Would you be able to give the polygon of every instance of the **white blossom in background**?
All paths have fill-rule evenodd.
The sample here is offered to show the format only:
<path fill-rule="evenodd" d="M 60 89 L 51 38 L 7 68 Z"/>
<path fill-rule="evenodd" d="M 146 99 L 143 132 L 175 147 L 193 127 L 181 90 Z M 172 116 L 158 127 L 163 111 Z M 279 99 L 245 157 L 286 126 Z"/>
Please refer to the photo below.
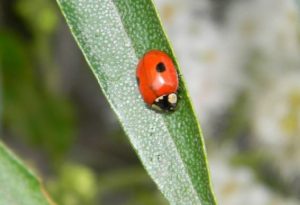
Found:
<path fill-rule="evenodd" d="M 300 131 L 300 69 L 297 71 L 293 71 L 278 77 L 263 92 L 256 94 L 256 103 L 253 104 L 253 126 L 258 146 L 262 148 L 269 148 L 264 151 L 274 158 L 274 162 L 280 170 L 282 175 L 286 178 L 296 176 L 300 176 Z"/>
<path fill-rule="evenodd" d="M 258 52 L 261 56 L 261 66 L 255 70 L 260 77 L 267 81 L 282 75 L 282 73 L 291 68 L 299 67 L 300 63 L 299 26 L 299 14 L 295 0 L 254 0 L 250 1 L 238 1 L 230 7 L 230 9 L 227 14 L 226 35 L 230 44 L 235 45 L 234 50 L 236 57 L 245 63 L 252 60 L 250 56 L 251 52 Z M 248 82 L 250 84 L 257 84 L 250 78 Z"/>
<path fill-rule="evenodd" d="M 246 35 L 248 40 L 244 42 L 240 39 L 236 39 L 236 42 L 240 42 L 239 51 L 244 47 L 259 50 L 261 57 L 252 69 L 256 72 L 256 77 L 259 76 L 259 80 L 249 77 L 248 86 L 251 90 L 251 105 L 250 109 L 252 114 L 249 118 L 252 122 L 252 127 L 258 150 L 262 149 L 265 153 L 273 158 L 271 162 L 276 168 L 282 179 L 287 183 L 293 184 L 293 181 L 300 176 L 300 98 L 300 68 L 299 15 L 295 1 L 291 0 L 277 0 L 261 1 L 255 0 L 258 5 L 250 7 L 249 0 L 240 5 L 236 6 L 242 8 L 247 5 L 249 13 L 256 12 L 255 18 L 249 14 L 246 18 L 241 17 L 239 20 L 250 24 L 250 34 Z M 250 22 L 254 19 L 256 23 Z M 272 8 L 268 10 L 263 8 Z M 234 15 L 233 11 L 230 15 Z"/>
<path fill-rule="evenodd" d="M 220 205 L 284 205 L 298 205 L 299 201 L 291 199 L 281 197 L 272 192 L 266 187 L 260 183 L 249 169 L 245 168 L 230 167 L 229 164 L 228 158 L 224 157 L 224 149 L 223 152 L 219 152 L 212 156 L 209 161 L 211 173 L 213 180 L 213 185 L 216 197 Z"/>
<path fill-rule="evenodd" d="M 271 147 L 276 150 L 280 150 L 289 146 L 290 144 L 300 142 L 300 69 L 299 72 L 292 72 L 278 77 L 263 93 L 257 93 L 256 98 L 256 103 L 253 108 L 254 130 L 256 131 L 256 135 L 261 144 Z"/>

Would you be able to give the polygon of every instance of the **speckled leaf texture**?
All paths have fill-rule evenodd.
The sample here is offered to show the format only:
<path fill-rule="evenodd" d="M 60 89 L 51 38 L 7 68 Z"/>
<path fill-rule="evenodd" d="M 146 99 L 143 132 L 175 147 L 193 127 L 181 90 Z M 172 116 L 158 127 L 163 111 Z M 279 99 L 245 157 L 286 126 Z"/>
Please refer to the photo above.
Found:
<path fill-rule="evenodd" d="M 135 74 L 137 64 L 140 58 L 148 51 L 152 49 L 162 50 L 170 55 L 176 63 L 172 50 L 162 28 L 153 4 L 151 0 L 58 0 L 59 5 L 76 40 L 86 58 L 111 106 L 116 113 L 137 154 L 148 172 L 170 203 L 175 205 L 211 205 L 216 204 L 211 187 L 203 139 L 186 90 L 180 74 L 179 104 L 176 111 L 169 114 L 156 112 L 146 107 L 138 90 Z"/>
<path fill-rule="evenodd" d="M 4 148 L 0 141 L 0 204 L 3 205 L 50 205 L 52 204 L 45 194 L 45 192 L 39 182 L 32 173 L 27 170 L 8 150 Z"/>

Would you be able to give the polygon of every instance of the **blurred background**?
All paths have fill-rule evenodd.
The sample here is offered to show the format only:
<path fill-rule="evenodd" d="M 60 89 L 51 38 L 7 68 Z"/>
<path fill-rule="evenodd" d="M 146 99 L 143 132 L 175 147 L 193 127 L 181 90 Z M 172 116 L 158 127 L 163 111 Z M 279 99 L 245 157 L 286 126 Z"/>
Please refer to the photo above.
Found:
<path fill-rule="evenodd" d="M 205 137 L 214 190 L 220 205 L 263 205 L 300 204 L 300 17 L 299 12 L 300 4 L 297 0 L 154 0 L 183 72 Z M 112 205 L 166 205 L 167 203 L 142 167 L 100 89 L 70 33 L 55 1 L 49 0 L 0 0 L 0 84 L 1 140 L 24 160 L 41 177 L 50 194 L 59 205 L 91 205 L 95 204 Z"/>

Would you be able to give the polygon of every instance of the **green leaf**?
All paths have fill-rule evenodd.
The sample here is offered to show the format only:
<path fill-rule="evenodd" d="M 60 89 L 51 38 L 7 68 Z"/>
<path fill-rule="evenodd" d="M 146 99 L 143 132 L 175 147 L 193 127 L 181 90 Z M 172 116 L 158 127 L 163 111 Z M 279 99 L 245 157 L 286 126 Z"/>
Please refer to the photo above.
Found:
<path fill-rule="evenodd" d="M 33 174 L 24 167 L 22 163 L 17 160 L 13 154 L 6 150 L 2 143 L 0 143 L 0 204 L 7 205 L 47 205 L 52 204 L 45 194 L 43 188 L 39 182 Z"/>
<path fill-rule="evenodd" d="M 181 74 L 179 94 L 180 98 L 177 111 L 170 113 L 158 113 L 146 107 L 138 90 L 135 74 L 136 66 L 140 58 L 148 51 L 152 49 L 159 49 L 169 54 L 173 59 L 178 67 L 151 0 L 58 0 L 59 5 L 76 40 L 86 58 L 111 106 L 117 115 L 133 146 L 146 169 L 170 203 L 179 205 L 196 204 L 210 205 L 216 203 L 211 189 L 204 144 L 197 120 L 194 114 Z"/>

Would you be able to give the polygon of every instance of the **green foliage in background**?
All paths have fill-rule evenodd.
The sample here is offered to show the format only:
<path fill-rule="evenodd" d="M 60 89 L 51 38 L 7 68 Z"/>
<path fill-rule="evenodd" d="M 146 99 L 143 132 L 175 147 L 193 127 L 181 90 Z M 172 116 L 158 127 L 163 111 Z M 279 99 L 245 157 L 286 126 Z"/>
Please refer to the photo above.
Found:
<path fill-rule="evenodd" d="M 112 107 L 118 116 L 123 127 L 146 169 L 171 204 L 215 204 L 214 196 L 211 189 L 202 135 L 199 129 L 197 120 L 192 109 L 182 78 L 180 78 L 179 100 L 178 109 L 173 113 L 167 114 L 157 113 L 147 108 L 142 100 L 138 91 L 135 76 L 135 69 L 139 59 L 148 51 L 152 49 L 158 49 L 166 52 L 174 59 L 169 43 L 162 29 L 151 0 L 139 0 L 117 1 L 105 0 L 99 1 L 57 0 L 76 39 Z"/>
<path fill-rule="evenodd" d="M 68 101 L 62 97 L 62 93 L 57 92 L 54 86 L 58 81 L 55 70 L 56 70 L 50 51 L 49 37 L 53 34 L 57 16 L 46 1 L 29 1 L 23 0 L 17 2 L 15 9 L 25 20 L 26 27 L 31 29 L 22 31 L 28 34 L 28 38 L 17 34 L 10 29 L 4 30 L 0 34 L 0 65 L 2 70 L 3 80 L 2 84 L 3 96 L 3 119 L 4 127 L 10 130 L 13 135 L 21 136 L 27 141 L 42 149 L 50 158 L 60 159 L 69 147 L 74 131 L 74 120 L 72 107 Z M 39 23 L 35 22 L 37 19 L 45 21 Z M 47 22 L 47 27 L 44 23 Z"/>
<path fill-rule="evenodd" d="M 97 179 L 95 175 L 91 170 L 86 167 L 82 165 L 78 165 L 70 163 L 66 163 L 68 164 L 63 165 L 61 169 L 58 174 L 58 178 L 55 180 L 51 180 L 47 185 L 48 189 L 52 194 L 53 198 L 57 199 L 61 203 L 59 204 L 64 204 L 69 205 L 67 204 L 77 205 L 88 204 L 86 205 L 93 204 L 97 204 L 95 198 L 96 200 L 96 193 L 98 188 L 96 183 Z"/>

